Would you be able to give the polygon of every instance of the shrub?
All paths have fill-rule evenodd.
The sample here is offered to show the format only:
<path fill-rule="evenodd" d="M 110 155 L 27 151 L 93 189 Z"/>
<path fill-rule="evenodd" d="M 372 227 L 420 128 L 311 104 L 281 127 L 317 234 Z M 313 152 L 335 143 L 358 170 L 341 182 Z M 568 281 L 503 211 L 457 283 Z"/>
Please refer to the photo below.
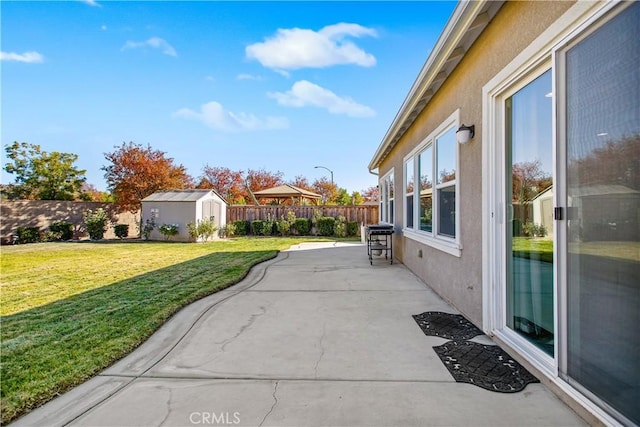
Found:
<path fill-rule="evenodd" d="M 83 215 L 85 225 L 88 233 L 91 240 L 99 240 L 103 239 L 105 233 L 107 228 L 107 222 L 109 221 L 107 213 L 102 208 L 98 208 L 98 209 L 94 211 L 90 210 L 86 211 Z"/>
<path fill-rule="evenodd" d="M 149 240 L 151 233 L 155 228 L 156 226 L 155 222 L 153 218 L 145 220 L 144 226 L 142 228 L 142 236 L 145 240 Z"/>
<path fill-rule="evenodd" d="M 267 214 L 267 218 L 268 219 L 264 220 L 263 235 L 268 236 L 274 234 L 274 231 L 276 227 L 276 222 L 278 221 L 275 221 L 270 213 Z"/>
<path fill-rule="evenodd" d="M 40 231 L 38 227 L 17 227 L 16 233 L 18 237 L 18 243 L 35 243 L 40 242 Z"/>
<path fill-rule="evenodd" d="M 69 222 L 59 221 L 61 222 L 54 222 L 49 226 L 49 230 L 53 233 L 60 233 L 58 240 L 63 240 L 65 241 L 73 239 L 73 224 Z"/>
<path fill-rule="evenodd" d="M 544 237 L 548 234 L 545 226 L 541 224 L 537 224 L 532 222 L 527 221 L 522 227 L 522 232 L 524 236 L 531 237 Z"/>
<path fill-rule="evenodd" d="M 164 236 L 165 240 L 169 240 L 172 237 L 178 234 L 179 230 L 179 228 L 178 224 L 162 224 L 158 229 L 160 233 Z"/>
<path fill-rule="evenodd" d="M 350 236 L 357 236 L 359 233 L 359 223 L 356 221 L 351 221 L 347 223 L 347 235 Z"/>
<path fill-rule="evenodd" d="M 318 209 L 314 209 L 312 218 L 311 219 L 311 224 L 313 225 L 311 226 L 316 228 L 315 233 L 317 236 L 318 232 L 318 222 L 323 216 L 322 217 L 322 212 Z"/>
<path fill-rule="evenodd" d="M 41 241 L 48 242 L 52 242 L 61 241 L 62 239 L 62 233 L 60 232 L 55 232 L 50 230 L 46 230 L 45 232 L 41 234 L 40 239 Z"/>
<path fill-rule="evenodd" d="M 198 221 L 195 223 L 188 223 L 187 227 L 189 231 L 189 235 L 192 240 L 197 240 L 201 239 L 207 241 L 214 236 L 215 232 L 218 231 L 218 228 L 212 220 L 204 219 Z"/>
<path fill-rule="evenodd" d="M 287 214 L 282 216 L 280 220 L 276 222 L 276 226 L 277 230 L 281 235 L 286 236 L 290 234 L 293 230 L 292 229 L 294 225 L 296 220 L 296 214 L 292 211 L 288 211 Z"/>
<path fill-rule="evenodd" d="M 345 224 L 346 219 L 344 216 L 340 216 L 335 220 L 333 232 L 336 237 L 345 237 L 346 235 L 346 222 Z"/>
<path fill-rule="evenodd" d="M 290 234 L 291 226 L 287 219 L 283 216 L 280 220 L 276 222 L 277 232 L 283 236 L 286 236 Z"/>
<path fill-rule="evenodd" d="M 250 234 L 250 225 L 249 221 L 244 220 L 240 220 L 232 223 L 232 226 L 233 224 L 235 230 L 234 235 L 239 236 L 245 236 L 249 234 Z"/>
<path fill-rule="evenodd" d="M 332 217 L 322 217 L 317 220 L 317 231 L 319 235 L 324 236 L 332 236 L 334 232 L 334 228 L 336 220 Z"/>
<path fill-rule="evenodd" d="M 308 235 L 311 227 L 310 220 L 306 218 L 296 218 L 293 227 L 297 235 Z"/>
<path fill-rule="evenodd" d="M 236 235 L 236 231 L 234 223 L 229 223 L 224 225 L 224 226 L 220 228 L 219 234 L 221 238 L 228 238 Z"/>
<path fill-rule="evenodd" d="M 264 233 L 265 222 L 261 220 L 255 220 L 251 222 L 252 231 L 253 229 L 253 234 L 257 236 L 265 234 Z"/>
<path fill-rule="evenodd" d="M 129 225 L 127 224 L 116 224 L 114 227 L 114 232 L 115 236 L 121 239 L 128 237 L 129 229 Z"/>
<path fill-rule="evenodd" d="M 204 219 L 199 221 L 197 225 L 197 229 L 198 235 L 201 238 L 206 242 L 215 235 L 216 231 L 218 231 L 218 227 L 215 225 L 214 221 L 208 219 Z"/>

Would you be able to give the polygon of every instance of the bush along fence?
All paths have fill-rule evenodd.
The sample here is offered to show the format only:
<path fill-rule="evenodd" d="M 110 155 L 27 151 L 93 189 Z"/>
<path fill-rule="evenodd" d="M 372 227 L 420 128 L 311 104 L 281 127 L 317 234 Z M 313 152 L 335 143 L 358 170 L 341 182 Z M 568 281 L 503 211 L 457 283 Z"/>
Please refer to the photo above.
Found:
<path fill-rule="evenodd" d="M 271 209 L 265 209 L 266 216 L 262 219 L 245 220 L 245 219 L 229 221 L 221 231 L 221 237 L 245 236 L 250 234 L 256 236 L 272 236 L 307 235 L 343 237 L 360 235 L 360 221 L 349 221 L 344 215 L 332 216 L 325 216 L 321 208 L 311 208 L 311 217 L 297 217 L 295 208 L 280 208 L 281 213 L 279 217 L 271 214 Z"/>
<path fill-rule="evenodd" d="M 263 206 L 259 205 L 232 205 L 227 207 L 226 223 L 232 223 L 241 220 L 251 222 L 257 220 L 267 220 L 268 217 L 280 219 L 284 215 L 286 216 L 288 212 L 293 212 L 297 218 L 302 218 L 313 219 L 315 211 L 320 211 L 321 216 L 337 218 L 343 216 L 346 222 L 355 222 L 366 225 L 378 223 L 378 205 L 338 206 L 275 206 L 267 205 Z"/>

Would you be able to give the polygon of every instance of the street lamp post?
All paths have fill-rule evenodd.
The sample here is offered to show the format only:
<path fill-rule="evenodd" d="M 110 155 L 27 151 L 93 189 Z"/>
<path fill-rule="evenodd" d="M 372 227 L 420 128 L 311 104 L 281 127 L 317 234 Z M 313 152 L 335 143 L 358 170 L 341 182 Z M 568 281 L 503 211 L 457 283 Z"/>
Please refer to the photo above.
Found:
<path fill-rule="evenodd" d="M 322 166 L 314 166 L 314 168 L 320 168 L 325 169 L 330 172 L 331 176 L 331 182 L 333 185 L 334 181 L 333 176 L 333 171 L 326 167 Z"/>

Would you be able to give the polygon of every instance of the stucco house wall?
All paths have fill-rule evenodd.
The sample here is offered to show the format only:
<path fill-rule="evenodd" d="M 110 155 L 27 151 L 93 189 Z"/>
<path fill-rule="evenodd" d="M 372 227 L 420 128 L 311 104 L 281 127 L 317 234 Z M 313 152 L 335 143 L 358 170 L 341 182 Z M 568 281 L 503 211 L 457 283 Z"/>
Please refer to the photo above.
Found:
<path fill-rule="evenodd" d="M 395 214 L 397 230 L 401 229 L 404 216 L 403 202 L 403 159 L 454 111 L 460 110 L 460 123 L 475 124 L 475 138 L 469 143 L 458 148 L 459 205 L 461 257 L 454 256 L 396 233 L 394 242 L 396 250 L 394 255 L 417 275 L 477 325 L 482 326 L 482 90 L 483 86 L 574 3 L 568 2 L 506 2 L 478 38 L 423 111 L 380 165 L 379 176 L 395 168 Z M 423 258 L 418 257 L 421 249 Z"/>

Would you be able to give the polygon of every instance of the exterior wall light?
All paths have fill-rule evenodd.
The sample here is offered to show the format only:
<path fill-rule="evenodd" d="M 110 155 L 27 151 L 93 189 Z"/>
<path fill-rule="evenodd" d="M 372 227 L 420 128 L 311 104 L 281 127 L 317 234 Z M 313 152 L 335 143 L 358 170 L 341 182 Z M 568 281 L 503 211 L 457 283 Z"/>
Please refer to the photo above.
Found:
<path fill-rule="evenodd" d="M 474 137 L 475 133 L 475 125 L 467 126 L 466 127 L 463 123 L 456 132 L 456 139 L 459 144 L 463 145 L 468 143 Z"/>

